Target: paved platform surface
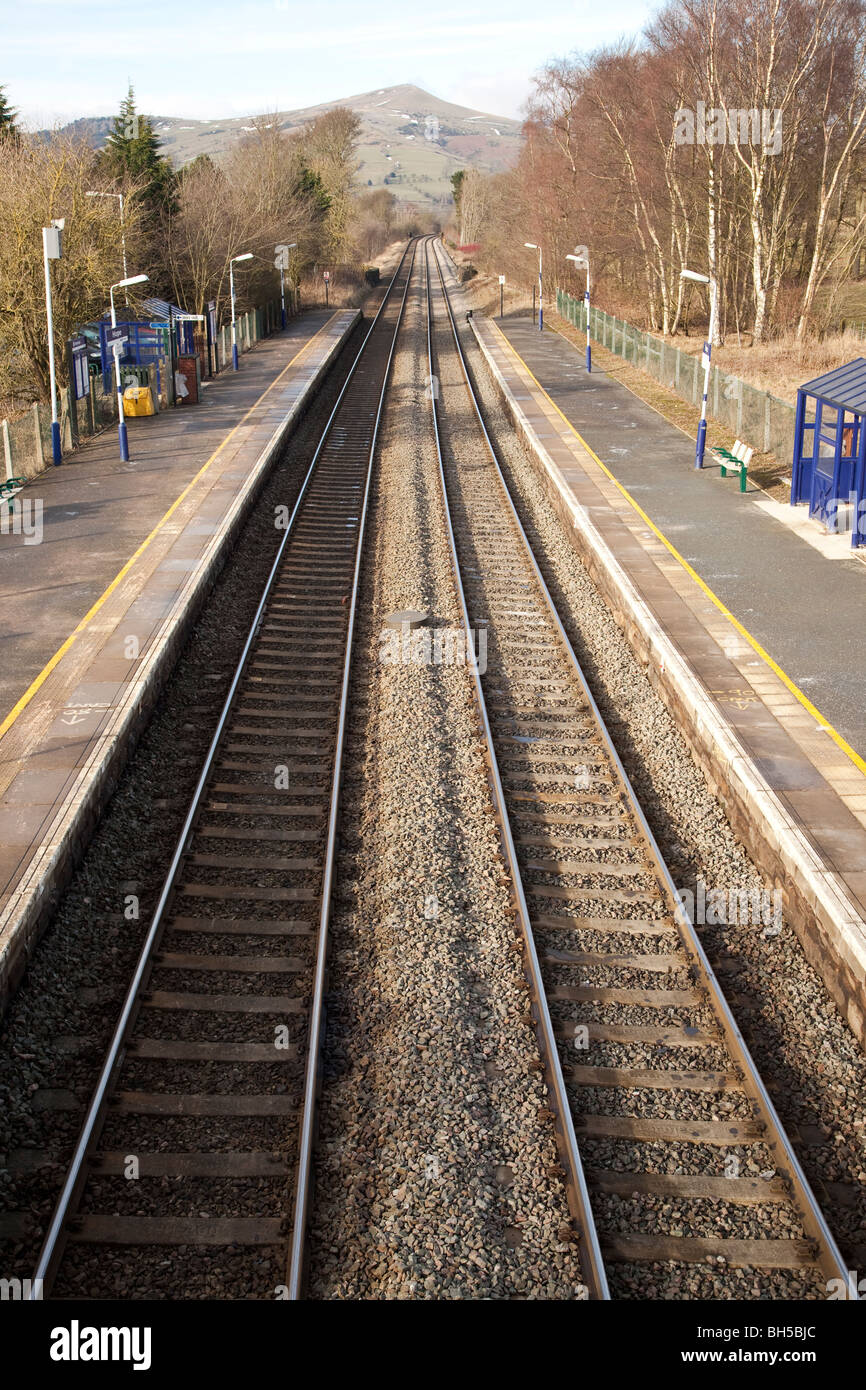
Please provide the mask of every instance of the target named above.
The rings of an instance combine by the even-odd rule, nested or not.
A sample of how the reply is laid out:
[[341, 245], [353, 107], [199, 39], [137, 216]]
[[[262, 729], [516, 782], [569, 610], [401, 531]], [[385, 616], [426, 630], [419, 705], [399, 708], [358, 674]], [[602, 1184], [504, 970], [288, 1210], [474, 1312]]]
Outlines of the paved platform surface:
[[0, 721], [0, 1007], [123, 765], [127, 749], [168, 676], [192, 620], [235, 539], [258, 489], [308, 400], [360, 317], [357, 309], [306, 314], [241, 358], [241, 371], [217, 377], [200, 406], [167, 411], [154, 418], [130, 421], [130, 464], [118, 461], [116, 431], [98, 438], [68, 463], [35, 479], [16, 500], [44, 500], [44, 539], [28, 546], [24, 534], [0, 534], [0, 629], [4, 715]]
[[217, 447], [290, 361], [332, 316], [324, 309], [299, 316], [282, 333], [265, 340], [241, 358], [239, 372], [223, 372], [202, 390], [201, 405], [164, 410], [157, 417], [128, 420], [131, 462], [120, 462], [117, 429], [110, 429], [31, 482], [19, 497], [26, 503], [41, 502], [44, 532], [41, 544], [27, 544], [25, 535], [0, 534], [0, 721], [4, 720], [16, 701]]
[[774, 508], [785, 518], [803, 520], [806, 508], [766, 507], [765, 493], [751, 485], [744, 496], [732, 475], [722, 480], [717, 464], [694, 470], [694, 442], [616, 380], [595, 367], [587, 374], [583, 350], [549, 327], [541, 334], [525, 315], [506, 319], [499, 325], [546, 392], [609, 469], [714, 592], [855, 750], [866, 758], [866, 643], [861, 638], [866, 608], [866, 563], [852, 555], [847, 537], [837, 537], [821, 553], [819, 528], [811, 526], [817, 546], [771, 516]]

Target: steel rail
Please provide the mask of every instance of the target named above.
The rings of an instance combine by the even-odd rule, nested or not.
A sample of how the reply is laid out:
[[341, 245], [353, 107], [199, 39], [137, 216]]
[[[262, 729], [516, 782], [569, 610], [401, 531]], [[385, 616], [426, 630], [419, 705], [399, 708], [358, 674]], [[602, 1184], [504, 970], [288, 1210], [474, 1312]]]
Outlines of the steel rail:
[[[510, 879], [510, 889], [523, 940], [525, 965], [535, 1012], [535, 1027], [546, 1075], [572, 1214], [577, 1224], [582, 1274], [592, 1299], [607, 1301], [610, 1297], [605, 1269], [577, 1140], [533, 933], [492, 735], [482, 684], [474, 651], [474, 643], [459, 562], [442, 457], [439, 418], [435, 391], [431, 389], [432, 421], [454, 578], [467, 640], [468, 665], [471, 670], [477, 707], [483, 730], [485, 756], [495, 812]], [[428, 367], [432, 386], [433, 372], [432, 328], [433, 320], [429, 267], [430, 240], [425, 243]], [[485, 429], [485, 440], [493, 450]]]
[[657, 872], [683, 946], [707, 991], [733, 1059], [742, 1072], [743, 1086], [768, 1129], [765, 1142], [771, 1149], [778, 1144], [778, 1156], [791, 1185], [795, 1205], [807, 1234], [818, 1246], [817, 1266], [827, 1279], [849, 1279], [846, 1265], [762, 1079], [694, 927], [685, 909], [648, 821], [595, 700], [540, 569], [518, 513], [482, 417], [460, 341], [435, 241], [434, 254], [452, 331], [468, 391], [511, 517], [523, 542], [534, 577], [544, 597], [561, 642], [571, 664], [616, 775]]
[[184, 820], [143, 945], [114, 1030], [40, 1253], [33, 1278], [30, 1299], [42, 1299], [54, 1276], [62, 1251], [62, 1235], [86, 1176], [88, 1152], [99, 1131], [113, 1076], [122, 1058], [128, 1031], [136, 1016], [139, 991], [161, 937], [165, 910], [172, 894], [223, 734], [301, 505], [342, 402], [371, 337], [390, 300], [391, 292], [409, 255], [414, 260], [416, 242], [409, 244], [394, 274], [380, 306], [365, 335], [327, 421], [307, 471], [267, 579], [240, 656]]
[[306, 1072], [295, 1198], [295, 1206], [287, 1283], [290, 1301], [301, 1299], [304, 1281], [304, 1252], [309, 1200], [312, 1183], [311, 1173], [315, 1116], [315, 1103], [319, 1082], [320, 1053], [322, 1038], [322, 1020], [332, 890], [342, 779], [342, 769], [349, 696], [354, 630], [373, 466], [385, 397], [411, 280], [417, 242], [412, 244], [412, 257], [385, 368], [369, 450], [365, 488], [361, 510], [345, 647], [344, 666], [336, 737], [326, 856], [323, 879], [314, 990], [307, 1050]]

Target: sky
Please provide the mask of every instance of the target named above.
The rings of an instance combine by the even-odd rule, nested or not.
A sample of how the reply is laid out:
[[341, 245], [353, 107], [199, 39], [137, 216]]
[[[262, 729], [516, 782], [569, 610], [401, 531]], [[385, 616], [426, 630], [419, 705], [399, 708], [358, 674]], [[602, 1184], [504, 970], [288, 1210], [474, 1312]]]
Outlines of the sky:
[[0, 85], [28, 128], [40, 128], [85, 115], [114, 114], [131, 81], [139, 110], [151, 114], [205, 119], [303, 107], [401, 83], [413, 83], [441, 98], [504, 116], [521, 117], [532, 74], [550, 59], [637, 34], [657, 5], [649, 0], [483, 0], [460, 5], [444, 0], [442, 8], [399, 0], [378, 0], [376, 6], [345, 0], [197, 0], [153, 0], [131, 5], [109, 0], [0, 0]]

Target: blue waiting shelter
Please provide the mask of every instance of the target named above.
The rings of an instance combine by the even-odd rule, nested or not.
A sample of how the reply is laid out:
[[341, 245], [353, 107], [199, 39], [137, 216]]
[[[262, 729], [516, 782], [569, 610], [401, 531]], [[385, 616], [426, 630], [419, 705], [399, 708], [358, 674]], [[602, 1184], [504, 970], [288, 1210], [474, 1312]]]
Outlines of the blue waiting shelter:
[[822, 521], [830, 531], [844, 530], [840, 508], [851, 509], [852, 546], [866, 545], [866, 428], [866, 358], [861, 357], [806, 383], [798, 389], [795, 421], [791, 505], [807, 502], [810, 516]]
[[194, 331], [197, 324], [203, 321], [204, 316], [192, 314], [165, 300], [152, 297], [144, 299], [142, 307], [149, 317], [154, 327], [158, 324], [165, 324], [174, 338], [174, 352], [176, 356], [195, 353]]
[[[161, 390], [160, 371], [162, 363], [171, 362], [172, 369], [177, 356], [195, 353], [195, 327], [204, 317], [189, 313], [166, 301], [154, 297], [143, 301], [143, 308], [148, 317], [141, 320], [118, 320], [118, 327], [122, 327], [127, 334], [120, 360], [122, 368], [146, 367], [154, 370], [156, 389]], [[97, 338], [106, 395], [111, 391], [114, 357], [107, 336], [111, 321], [106, 317], [88, 328], [94, 331]]]

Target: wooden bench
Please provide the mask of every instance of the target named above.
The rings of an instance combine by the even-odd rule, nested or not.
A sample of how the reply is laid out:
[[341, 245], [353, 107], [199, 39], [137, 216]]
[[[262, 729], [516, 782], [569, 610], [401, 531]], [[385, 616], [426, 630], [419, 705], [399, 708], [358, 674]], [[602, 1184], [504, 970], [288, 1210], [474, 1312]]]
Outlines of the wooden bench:
[[755, 450], [738, 439], [735, 443], [733, 451], [729, 451], [721, 446], [714, 446], [712, 452], [720, 465], [721, 476], [726, 477], [729, 469], [739, 476], [739, 485], [741, 493], [746, 491], [748, 466]]

